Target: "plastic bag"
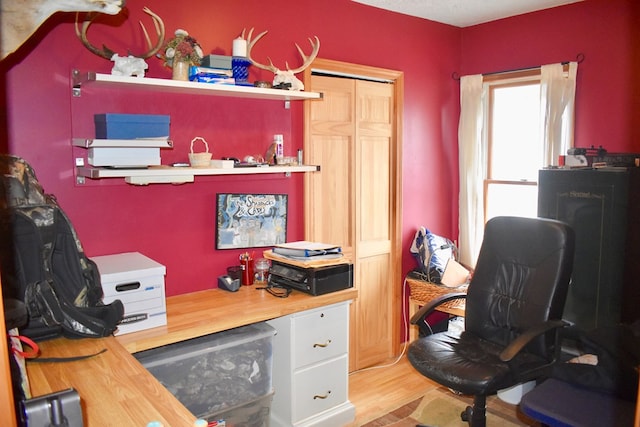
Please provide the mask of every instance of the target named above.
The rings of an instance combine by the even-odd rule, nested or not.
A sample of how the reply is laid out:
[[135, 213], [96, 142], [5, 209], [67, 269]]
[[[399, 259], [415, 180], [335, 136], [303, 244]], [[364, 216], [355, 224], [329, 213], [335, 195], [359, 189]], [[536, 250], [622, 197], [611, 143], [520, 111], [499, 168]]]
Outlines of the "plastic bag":
[[418, 267], [414, 270], [424, 276], [425, 280], [434, 283], [441, 283], [441, 279], [449, 259], [455, 259], [457, 253], [457, 249], [454, 243], [448, 239], [437, 235], [431, 232], [425, 227], [420, 227], [416, 232], [410, 251], [418, 263]]

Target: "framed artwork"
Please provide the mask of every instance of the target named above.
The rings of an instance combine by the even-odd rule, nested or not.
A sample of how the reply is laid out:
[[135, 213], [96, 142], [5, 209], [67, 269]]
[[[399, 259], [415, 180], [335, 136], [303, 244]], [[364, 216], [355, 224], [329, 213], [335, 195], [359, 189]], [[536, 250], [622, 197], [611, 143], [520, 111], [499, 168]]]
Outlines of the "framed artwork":
[[223, 193], [217, 194], [216, 209], [217, 218], [216, 225], [216, 249], [230, 249], [271, 246], [286, 242], [288, 195], [284, 194], [235, 194]]

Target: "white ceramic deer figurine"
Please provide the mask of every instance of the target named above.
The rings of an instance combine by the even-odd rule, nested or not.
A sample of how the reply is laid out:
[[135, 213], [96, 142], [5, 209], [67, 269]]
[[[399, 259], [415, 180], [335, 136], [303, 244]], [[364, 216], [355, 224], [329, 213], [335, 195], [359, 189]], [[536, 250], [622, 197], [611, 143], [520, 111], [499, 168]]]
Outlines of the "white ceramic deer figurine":
[[16, 50], [55, 12], [99, 12], [114, 15], [119, 13], [124, 4], [125, 0], [0, 0], [0, 61]]

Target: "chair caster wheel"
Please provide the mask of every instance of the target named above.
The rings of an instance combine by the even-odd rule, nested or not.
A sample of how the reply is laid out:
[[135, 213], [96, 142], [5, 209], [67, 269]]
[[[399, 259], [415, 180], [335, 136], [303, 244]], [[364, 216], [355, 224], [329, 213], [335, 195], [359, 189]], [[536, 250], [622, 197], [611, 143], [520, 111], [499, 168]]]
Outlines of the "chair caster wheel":
[[473, 413], [473, 409], [471, 406], [467, 406], [465, 410], [461, 412], [460, 416], [462, 421], [465, 422], [469, 423], [471, 426], [471, 422]]

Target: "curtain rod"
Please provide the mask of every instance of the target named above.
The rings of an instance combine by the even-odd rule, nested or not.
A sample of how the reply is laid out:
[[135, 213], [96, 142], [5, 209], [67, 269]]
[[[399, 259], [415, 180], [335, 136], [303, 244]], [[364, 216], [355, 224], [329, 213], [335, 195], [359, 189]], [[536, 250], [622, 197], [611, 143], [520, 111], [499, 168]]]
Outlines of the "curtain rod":
[[[489, 76], [493, 75], [509, 73], [513, 72], [524, 71], [532, 70], [541, 68], [539, 66], [535, 66], [531, 67], [528, 67], [516, 69], [506, 70], [494, 72], [486, 73], [481, 74], [484, 76]], [[582, 63], [586, 56], [582, 53], [577, 53], [575, 60], [578, 63]], [[461, 77], [459, 76], [457, 72], [452, 72], [451, 78], [459, 81]], [[563, 65], [567, 65], [571, 61], [567, 61], [560, 63]]]

